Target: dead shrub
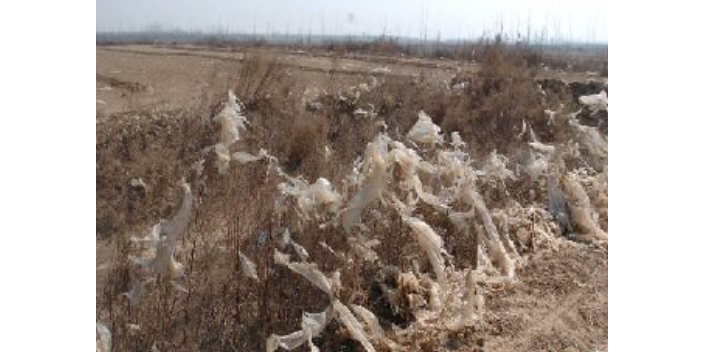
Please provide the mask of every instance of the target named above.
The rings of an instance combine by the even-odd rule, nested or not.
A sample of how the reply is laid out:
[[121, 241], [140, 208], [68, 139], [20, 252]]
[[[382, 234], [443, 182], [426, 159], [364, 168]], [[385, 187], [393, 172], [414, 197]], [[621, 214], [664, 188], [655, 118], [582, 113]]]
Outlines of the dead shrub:
[[324, 117], [312, 115], [302, 115], [294, 119], [289, 131], [288, 138], [284, 141], [287, 145], [286, 150], [286, 168], [290, 171], [304, 171], [313, 175], [320, 174], [320, 169], [325, 160], [324, 152], [327, 144], [327, 138], [329, 131], [329, 125], [327, 121]]

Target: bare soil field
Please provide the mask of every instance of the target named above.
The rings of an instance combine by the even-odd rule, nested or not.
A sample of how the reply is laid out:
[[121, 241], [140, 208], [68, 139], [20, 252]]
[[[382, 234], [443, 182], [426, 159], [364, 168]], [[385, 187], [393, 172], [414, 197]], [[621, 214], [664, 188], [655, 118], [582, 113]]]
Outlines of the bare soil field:
[[264, 351], [317, 348], [324, 351], [606, 351], [608, 342], [608, 141], [607, 78], [593, 72], [569, 72], [527, 65], [519, 55], [491, 46], [478, 62], [351, 53], [343, 55], [318, 50], [306, 52], [278, 47], [238, 48], [133, 45], [96, 47], [96, 237], [97, 319], [108, 327], [113, 351]]
[[[105, 46], [96, 48], [96, 69], [97, 109], [99, 113], [110, 113], [148, 108], [176, 108], [191, 107], [198, 104], [204, 92], [222, 90], [223, 81], [233, 78], [244, 59], [244, 49], [222, 49], [187, 46], [155, 46], [136, 45], [132, 46]], [[438, 83], [448, 83], [459, 71], [473, 74], [479, 71], [479, 64], [453, 60], [446, 60], [364, 55], [337, 56], [332, 54], [306, 52], [273, 47], [261, 49], [247, 49], [248, 53], [273, 55], [280, 59], [290, 75], [302, 85], [320, 89], [330, 74], [334, 74], [341, 84], [354, 85], [364, 81], [369, 75], [418, 77], [422, 75]], [[595, 80], [600, 81], [604, 79], [579, 72], [566, 73], [544, 70], [538, 73], [538, 77], [564, 80], [568, 82]]]

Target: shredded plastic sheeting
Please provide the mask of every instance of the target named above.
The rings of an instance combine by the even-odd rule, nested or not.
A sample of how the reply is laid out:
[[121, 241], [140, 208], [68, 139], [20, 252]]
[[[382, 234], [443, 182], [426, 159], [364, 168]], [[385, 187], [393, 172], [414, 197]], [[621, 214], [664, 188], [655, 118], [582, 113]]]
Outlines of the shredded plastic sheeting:
[[240, 151], [232, 154], [232, 158], [242, 164], [245, 164], [261, 160], [265, 158], [270, 157], [269, 156], [266, 150], [261, 149], [256, 156], [249, 153]]
[[191, 216], [193, 205], [193, 196], [190, 186], [183, 180], [181, 186], [184, 193], [182, 204], [179, 210], [172, 220], [167, 221], [163, 220], [153, 227], [151, 239], [141, 240], [152, 245], [154, 254], [153, 258], [138, 258], [137, 263], [150, 268], [157, 274], [162, 274], [166, 272], [174, 279], [183, 275], [183, 266], [173, 258], [176, 247], [178, 241], [186, 231]]
[[440, 127], [434, 124], [431, 119], [424, 111], [420, 111], [418, 117], [417, 121], [406, 136], [411, 140], [417, 143], [434, 145], [440, 143], [444, 140], [440, 134]]
[[413, 150], [403, 145], [402, 143], [394, 141], [390, 144], [393, 148], [388, 154], [387, 159], [401, 170], [402, 177], [400, 185], [404, 190], [411, 190], [419, 180], [417, 180], [417, 173], [420, 169], [426, 173], [434, 173], [435, 171], [433, 166], [425, 161]]
[[541, 155], [537, 156], [531, 151], [529, 151], [527, 159], [523, 169], [530, 176], [531, 180], [536, 181], [538, 178], [547, 174], [549, 169], [549, 155]]
[[189, 184], [182, 180], [181, 187], [183, 190], [183, 198], [181, 206], [179, 210], [173, 219], [163, 224], [163, 234], [165, 234], [169, 244], [175, 245], [177, 242], [185, 232], [192, 213], [193, 203], [194, 198]]
[[363, 261], [369, 262], [373, 262], [379, 259], [378, 255], [374, 249], [372, 248], [380, 243], [378, 240], [369, 240], [361, 236], [357, 237], [350, 236], [347, 239], [355, 255]]
[[[272, 352], [280, 347], [289, 350], [296, 348], [308, 342], [311, 351], [318, 351], [318, 348], [312, 343], [312, 338], [319, 335], [327, 324], [328, 320], [326, 311], [319, 313], [304, 313], [302, 319], [302, 329], [285, 336], [281, 336], [273, 334], [267, 339], [267, 352]], [[321, 273], [313, 263], [292, 263], [287, 255], [275, 250], [274, 259], [276, 264], [287, 266], [291, 270], [303, 276], [314, 285], [326, 293], [327, 293], [331, 301], [338, 302], [334, 297], [334, 292], [336, 288], [341, 286], [339, 272], [335, 272], [330, 279]]]
[[[575, 118], [570, 118], [569, 123], [572, 132], [581, 145], [589, 152], [589, 154], [597, 158], [604, 160], [608, 158], [608, 143], [600, 133], [597, 128], [583, 125]], [[600, 164], [603, 161], [599, 161]]]
[[490, 177], [501, 180], [510, 179], [515, 179], [515, 176], [513, 172], [507, 168], [508, 159], [506, 156], [498, 154], [495, 149], [489, 156], [487, 160], [482, 169], [483, 174]]
[[536, 141], [529, 142], [530, 147], [531, 147], [537, 151], [547, 154], [553, 154], [555, 150], [554, 146], [544, 144], [536, 140]]
[[379, 198], [386, 185], [387, 162], [384, 157], [388, 152], [388, 137], [380, 135], [375, 143], [368, 145], [364, 164], [369, 165], [370, 171], [363, 186], [351, 200], [343, 214], [343, 225], [346, 232], [350, 233], [353, 226], [361, 223], [361, 216], [363, 209]]
[[291, 262], [288, 255], [284, 254], [275, 249], [274, 259], [276, 264], [283, 265], [287, 267], [291, 270], [306, 278], [310, 282], [324, 292], [330, 297], [333, 297], [333, 289], [334, 279], [329, 278], [317, 268], [317, 266], [313, 263]]
[[487, 247], [492, 261], [498, 263], [499, 268], [508, 279], [513, 279], [515, 272], [515, 263], [509, 256], [504, 246], [501, 238], [481, 195], [479, 195], [472, 185], [467, 184], [462, 188], [461, 195], [463, 199], [466, 203], [474, 206], [481, 219], [488, 236], [482, 236], [483, 242]]
[[[445, 307], [454, 317], [448, 321], [445, 325], [449, 330], [455, 332], [463, 330], [465, 327], [470, 326], [476, 322], [481, 320], [481, 310], [483, 307], [482, 298], [476, 293], [476, 281], [474, 272], [469, 268], [460, 279], [461, 273], [457, 272], [454, 278], [453, 289], [459, 291], [451, 298], [457, 298], [454, 300], [450, 300]], [[459, 311], [459, 316], [456, 315]]]
[[576, 181], [572, 175], [565, 175], [560, 180], [564, 190], [565, 197], [567, 201], [572, 219], [579, 234], [587, 236], [596, 240], [608, 240], [608, 234], [601, 229], [594, 216], [590, 201], [582, 186]]
[[280, 347], [286, 350], [291, 350], [296, 348], [300, 346], [305, 342], [305, 338], [302, 330], [299, 330], [287, 335], [282, 336], [273, 334], [267, 339], [267, 352], [271, 352], [275, 351]]
[[176, 281], [174, 280], [169, 281], [176, 291], [183, 293], [189, 293], [189, 291], [187, 288]]
[[330, 213], [335, 213], [339, 212], [342, 199], [339, 193], [334, 190], [330, 182], [326, 179], [321, 177], [317, 179], [315, 183], [311, 185], [302, 178], [289, 178], [288, 182], [279, 184], [279, 190], [284, 194], [296, 197], [298, 206], [305, 216], [317, 215], [317, 209], [327, 209]]
[[[373, 311], [354, 305], [345, 306], [335, 298], [335, 281], [321, 272], [294, 246], [302, 263], [291, 263], [286, 255], [276, 252], [276, 262], [287, 266], [330, 295], [336, 316], [352, 337], [369, 350], [373, 345], [386, 349], [394, 343], [388, 337], [400, 341], [421, 331], [431, 331], [442, 334], [449, 330], [456, 332], [481, 321], [483, 313], [483, 296], [487, 284], [502, 284], [516, 279], [516, 268], [527, 260], [522, 254], [537, 250], [558, 250], [565, 239], [558, 237], [560, 222], [572, 233], [572, 229], [598, 233], [599, 221], [580, 182], [586, 185], [590, 196], [607, 197], [607, 161], [599, 159], [599, 166], [575, 178], [576, 185], [565, 184], [562, 179], [569, 165], [584, 165], [584, 156], [594, 155], [605, 160], [609, 152], [606, 138], [596, 129], [579, 124], [573, 115], [550, 111], [548, 126], [566, 130], [553, 134], [554, 145], [543, 144], [529, 125], [524, 122], [519, 138], [528, 143], [516, 159], [492, 152], [478, 170], [474, 168], [465, 144], [457, 132], [450, 133], [450, 144], [443, 149], [441, 131], [424, 112], [419, 112], [419, 119], [407, 134], [408, 142], [393, 141], [386, 133], [380, 133], [375, 141], [368, 144], [363, 157], [357, 159], [341, 186], [340, 201], [346, 205], [339, 217], [328, 218], [324, 226], [342, 224], [347, 233], [345, 250], [321, 245], [344, 263], [369, 261], [376, 265], [384, 265], [384, 260], [371, 248], [377, 243], [373, 229], [395, 226], [388, 219], [388, 211], [395, 212], [408, 225], [430, 263], [433, 273], [422, 273], [415, 258], [412, 264], [417, 277], [412, 273], [398, 274], [395, 288], [383, 286], [381, 291], [395, 313], [401, 311], [416, 319], [406, 329], [397, 328], [384, 332]], [[452, 265], [452, 258], [443, 250], [443, 240], [433, 229], [436, 214], [446, 214], [459, 231], [468, 235], [473, 231], [479, 238], [478, 269], [459, 271]], [[493, 195], [486, 200], [480, 192], [495, 180], [517, 180], [527, 174], [532, 178], [529, 200], [543, 199], [547, 190], [548, 204], [535, 204], [525, 208], [514, 199], [495, 208], [498, 200]], [[513, 191], [514, 183], [506, 187], [506, 196], [511, 198]], [[362, 214], [369, 217], [366, 226], [362, 222]], [[355, 226], [363, 230], [353, 233]], [[427, 210], [435, 212], [428, 218]]]
[[229, 166], [231, 159], [229, 147], [221, 143], [215, 144], [214, 150], [217, 158], [217, 162], [216, 164], [219, 172], [222, 174], [226, 173], [229, 168]]
[[130, 186], [134, 188], [141, 188], [145, 190], [148, 188], [146, 184], [143, 180], [142, 178], [132, 178], [130, 181]]
[[229, 99], [222, 111], [213, 120], [220, 125], [220, 130], [219, 141], [214, 147], [217, 158], [217, 166], [220, 173], [224, 173], [228, 170], [231, 158], [230, 155], [230, 146], [240, 140], [240, 131], [246, 129], [247, 118], [242, 113], [242, 108], [237, 98], [232, 91], [228, 91]]
[[[553, 146], [541, 143], [535, 134], [532, 128], [529, 127], [530, 140], [529, 145], [533, 149], [544, 154], [548, 154], [549, 155], [555, 152], [555, 147]], [[552, 117], [557, 113], [552, 111], [545, 111], [550, 113], [548, 115]]]
[[331, 157], [333, 152], [332, 153], [332, 149], [330, 146], [326, 145], [324, 148], [324, 159], [327, 161], [329, 161]]
[[471, 212], [453, 212], [447, 215], [451, 222], [460, 232], [464, 232], [468, 230], [470, 221], [474, 218], [475, 213], [473, 208]]
[[443, 247], [443, 240], [437, 234], [428, 224], [421, 220], [413, 217], [405, 217], [404, 220], [412, 229], [416, 239], [427, 255], [437, 277], [441, 292], [443, 295], [447, 290], [447, 279], [444, 262], [442, 255], [446, 253]]
[[258, 282], [259, 280], [257, 273], [257, 268], [255, 264], [241, 252], [239, 252], [239, 258], [244, 275]]
[[534, 251], [547, 252], [555, 252], [559, 250], [560, 244], [564, 239], [554, 217], [550, 214], [548, 210], [541, 207], [533, 206], [524, 207], [517, 202], [514, 202], [504, 209], [509, 218], [509, 228], [515, 239], [516, 247], [522, 250], [530, 249]]
[[413, 187], [419, 199], [428, 204], [434, 207], [439, 210], [447, 210], [448, 206], [445, 201], [444, 201], [439, 197], [431, 193], [424, 190], [421, 182], [418, 176], [413, 176]]
[[130, 301], [130, 305], [134, 306], [138, 305], [140, 301], [142, 296], [146, 290], [146, 285], [154, 281], [155, 279], [151, 278], [144, 281], [137, 280], [129, 291], [122, 294]]
[[344, 325], [351, 337], [361, 343], [366, 352], [375, 352], [375, 350], [363, 328], [362, 324], [359, 322], [349, 309], [337, 300], [333, 301], [333, 308], [339, 321]]
[[599, 94], [589, 95], [579, 97], [579, 102], [583, 105], [588, 107], [593, 115], [601, 111], [608, 111], [608, 97], [606, 91], [602, 90]]
[[359, 108], [352, 112], [356, 115], [360, 115], [365, 117], [369, 117], [373, 118], [377, 116], [373, 110], [369, 110], [369, 111]]
[[318, 336], [322, 331], [325, 327], [327, 322], [326, 316], [326, 312], [319, 313], [315, 314], [311, 314], [304, 312], [302, 319], [302, 329], [303, 335], [307, 342], [311, 351], [312, 352], [318, 352], [319, 350], [317, 346], [313, 343], [312, 338]]
[[242, 113], [242, 107], [234, 93], [229, 90], [228, 95], [229, 99], [222, 111], [214, 118], [214, 121], [220, 124], [221, 128], [220, 133], [220, 142], [227, 146], [228, 146], [236, 142], [240, 139], [240, 130], [244, 130], [246, 128], [245, 124], [247, 120]]
[[[331, 278], [326, 277], [313, 263], [303, 263], [291, 262], [287, 255], [275, 250], [274, 259], [276, 264], [287, 266], [291, 270], [301, 275], [314, 285], [327, 294], [332, 302], [332, 308], [337, 318], [345, 327], [353, 338], [361, 343], [367, 352], [375, 352], [374, 348], [371, 343], [361, 324], [347, 307], [334, 298], [334, 292], [340, 285], [340, 279], [339, 272], [334, 273]], [[267, 341], [267, 351], [272, 352], [280, 347], [289, 350], [299, 347], [307, 341], [312, 351], [319, 350], [312, 342], [312, 337], [319, 335], [327, 324], [326, 312], [317, 314], [304, 314], [302, 321], [302, 329], [285, 336], [271, 335]]]
[[425, 289], [421, 287], [419, 280], [413, 272], [405, 272], [399, 274], [396, 278], [397, 289], [394, 293], [390, 290], [385, 291], [385, 293], [395, 310], [399, 309], [400, 298], [406, 298], [411, 312], [415, 315], [418, 314], [421, 309], [427, 305], [425, 298], [421, 293], [425, 292]]
[[278, 247], [282, 249], [288, 246], [291, 242], [291, 235], [288, 227], [286, 228], [285, 228], [281, 235], [281, 236], [278, 241]]
[[548, 193], [548, 209], [559, 226], [562, 232], [568, 234], [573, 232], [572, 225], [565, 198], [565, 196], [561, 189], [559, 188], [557, 176], [553, 174], [548, 177], [547, 183]]
[[97, 337], [96, 346], [96, 352], [111, 352], [112, 342], [112, 338], [111, 333], [105, 325], [99, 321], [97, 321], [96, 324]]
[[167, 270], [168, 277], [172, 279], [177, 279], [182, 277], [185, 275], [184, 268], [183, 264], [177, 261], [173, 256], [173, 252], [175, 252], [175, 246], [174, 249], [171, 254], [171, 258], [168, 265]]
[[464, 297], [462, 308], [462, 321], [465, 326], [469, 325], [474, 316], [475, 311], [477, 311], [476, 302], [476, 283], [473, 271], [470, 269], [467, 271], [464, 292]]
[[[339, 275], [327, 276], [309, 262], [306, 250], [289, 240], [301, 261], [293, 264], [288, 256], [276, 251], [275, 262], [288, 267], [328, 294], [336, 316], [353, 338], [369, 350], [373, 344], [386, 348], [395, 344], [387, 335], [397, 338], [425, 330], [438, 332], [442, 330], [459, 331], [482, 320], [483, 307], [482, 288], [487, 283], [505, 283], [516, 279], [516, 269], [524, 260], [520, 253], [537, 248], [557, 251], [557, 224], [563, 221], [568, 229], [594, 228], [584, 218], [588, 215], [598, 229], [599, 224], [584, 190], [561, 180], [567, 166], [586, 155], [607, 156], [608, 150], [606, 140], [596, 129], [579, 124], [573, 115], [551, 112], [549, 125], [566, 129], [568, 142], [560, 142], [561, 135], [556, 138], [555, 146], [540, 142], [532, 128], [525, 122], [520, 136], [529, 142], [517, 161], [493, 151], [479, 169], [475, 169], [459, 133], [451, 133], [448, 148], [425, 148], [443, 143], [440, 129], [421, 111], [418, 120], [407, 135], [407, 144], [393, 140], [385, 133], [380, 133], [376, 140], [368, 144], [363, 156], [354, 162], [354, 167], [344, 180], [337, 198], [346, 207], [326, 220], [325, 226], [342, 224], [348, 235], [346, 251], [333, 249], [323, 243], [323, 247], [346, 264], [352, 260], [384, 263], [372, 247], [379, 243], [371, 229], [390, 225], [386, 211], [394, 211], [408, 225], [430, 263], [435, 275], [422, 274], [416, 261], [414, 271], [420, 275], [415, 281], [400, 274], [397, 288], [381, 287], [393, 310], [405, 309], [417, 320], [407, 328], [384, 332], [373, 312], [360, 306], [345, 306], [336, 299], [336, 287], [340, 286]], [[416, 214], [418, 210], [427, 211], [419, 201], [429, 204], [438, 213], [444, 213], [460, 231], [469, 234], [472, 230], [479, 238], [479, 267], [475, 270], [457, 271], [443, 248], [443, 240], [424, 219], [426, 213]], [[536, 182], [531, 185], [544, 188], [547, 180], [548, 205], [546, 209], [524, 208], [517, 203], [490, 211], [480, 191], [495, 180], [517, 180], [521, 168]], [[304, 180], [281, 174], [289, 181], [279, 186], [282, 193], [296, 196], [299, 208], [318, 215], [322, 208], [306, 193], [315, 185], [308, 185]], [[603, 161], [603, 176], [597, 174], [587, 181], [590, 193], [605, 194], [607, 164]], [[289, 335], [281, 341], [295, 341], [298, 347], [308, 338], [302, 333]], [[370, 217], [368, 227], [362, 223], [362, 213]], [[321, 184], [323, 189], [333, 189], [327, 184]], [[356, 226], [363, 231], [351, 232]], [[531, 189], [531, 201], [536, 196]]]
[[325, 311], [318, 313], [310, 313], [304, 312], [301, 321], [301, 330], [296, 331], [288, 335], [283, 336], [272, 334], [267, 340], [266, 346], [268, 352], [275, 352], [279, 347], [287, 350], [292, 350], [303, 345], [304, 343], [308, 342], [311, 351], [318, 351], [318, 348], [312, 343], [312, 338], [318, 336], [324, 329], [327, 324], [327, 315]]
[[455, 131], [451, 133], [451, 140], [450, 145], [455, 148], [458, 149], [466, 146], [466, 144], [462, 139], [459, 133], [460, 132]]
[[492, 216], [496, 224], [499, 231], [502, 242], [510, 255], [516, 260], [518, 260], [519, 256], [515, 247], [513, 240], [511, 240], [509, 232], [509, 221], [507, 213], [504, 209], [496, 209], [492, 212]]
[[550, 125], [554, 123], [556, 115], [557, 115], [558, 111], [556, 111], [547, 109], [544, 111], [548, 118], [548, 125]]
[[385, 338], [385, 334], [375, 314], [367, 309], [361, 306], [352, 304], [351, 306], [354, 313], [363, 321], [366, 328], [369, 333], [374, 340], [380, 341]]
[[293, 246], [294, 250], [300, 259], [304, 262], [308, 260], [309, 255], [307, 251], [304, 247], [293, 241], [291, 241], [291, 245]]

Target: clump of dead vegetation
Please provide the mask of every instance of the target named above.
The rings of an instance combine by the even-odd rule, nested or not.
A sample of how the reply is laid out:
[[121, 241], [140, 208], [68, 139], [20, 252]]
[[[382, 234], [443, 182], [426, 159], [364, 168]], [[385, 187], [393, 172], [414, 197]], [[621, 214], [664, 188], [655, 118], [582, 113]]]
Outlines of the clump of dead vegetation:
[[536, 253], [556, 251], [575, 240], [598, 246], [608, 242], [608, 138], [597, 128], [583, 124], [571, 104], [560, 106], [543, 93], [529, 64], [496, 46], [483, 53], [483, 70], [477, 77], [459, 74], [445, 86], [436, 86], [421, 78], [369, 77], [369, 81], [348, 89], [324, 92], [311, 101], [292, 91], [290, 77], [272, 57], [248, 56], [230, 92], [222, 94], [219, 102], [195, 110], [118, 116], [98, 123], [97, 163], [98, 233], [114, 243], [115, 257], [97, 302], [99, 347], [112, 351], [153, 350], [273, 350], [284, 349], [392, 351], [411, 350], [445, 350], [452, 340], [481, 349], [482, 333], [487, 327], [485, 297], [522, 279], [515, 273]]

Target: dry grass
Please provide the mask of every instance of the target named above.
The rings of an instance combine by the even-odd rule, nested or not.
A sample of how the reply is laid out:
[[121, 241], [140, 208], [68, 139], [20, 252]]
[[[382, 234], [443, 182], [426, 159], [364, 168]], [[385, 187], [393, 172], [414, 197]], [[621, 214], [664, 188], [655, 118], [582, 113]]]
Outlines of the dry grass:
[[[309, 250], [310, 258], [325, 274], [341, 268], [345, 284], [339, 295], [341, 301], [359, 303], [375, 312], [385, 330], [394, 324], [405, 328], [413, 319], [409, 309], [394, 310], [382, 290], [397, 289], [396, 275], [419, 265], [422, 272], [430, 269], [417, 244], [408, 241], [410, 231], [396, 213], [384, 213], [384, 220], [369, 220], [367, 225], [381, 242], [376, 251], [383, 261], [371, 263], [356, 259], [350, 266], [317, 244], [322, 241], [342, 252], [351, 252], [344, 232], [333, 227], [321, 228], [317, 222], [302, 223], [290, 199], [282, 197], [265, 161], [231, 168], [223, 177], [213, 166], [212, 154], [202, 151], [216, 143], [217, 133], [211, 118], [223, 107], [224, 90], [194, 110], [134, 113], [98, 120], [96, 152], [97, 234], [113, 244], [114, 258], [97, 301], [97, 316], [111, 329], [115, 351], [140, 351], [155, 348], [161, 351], [219, 351], [264, 350], [264, 342], [271, 333], [287, 333], [299, 325], [302, 311], [323, 311], [329, 302], [323, 293], [282, 266], [272, 263], [278, 236], [290, 225], [293, 239]], [[466, 83], [456, 91], [422, 78], [387, 77], [357, 97], [351, 91], [328, 91], [317, 98], [318, 108], [307, 109], [290, 78], [276, 59], [249, 52], [238, 73], [230, 75], [231, 85], [243, 103], [250, 126], [236, 148], [254, 153], [261, 147], [277, 158], [287, 173], [311, 180], [322, 175], [338, 185], [367, 145], [382, 128], [376, 120], [355, 114], [357, 109], [367, 109], [382, 117], [390, 137], [400, 140], [415, 122], [419, 110], [425, 110], [444, 131], [459, 131], [477, 160], [483, 160], [493, 150], [513, 156], [525, 141], [516, 138], [524, 120], [535, 126], [545, 125], [544, 109], [554, 109], [561, 96], [541, 96], [530, 55], [506, 50], [499, 42], [479, 54], [483, 69], [478, 76], [456, 76], [451, 85]], [[122, 294], [146, 275], [129, 260], [135, 249], [128, 237], [138, 234], [141, 238], [158, 219], [172, 216], [181, 200], [177, 181], [183, 177], [192, 185], [197, 208], [175, 257], [186, 266], [184, 283], [189, 293], [178, 292], [164, 276], [150, 284], [139, 305], [132, 306]], [[442, 236], [457, 268], [476, 267], [476, 237], [457, 232], [446, 215], [422, 208], [418, 211]], [[546, 198], [546, 194], [528, 197], [528, 189], [538, 188], [524, 180], [482, 186], [489, 208], [506, 208], [514, 198], [525, 204]], [[334, 323], [314, 342], [325, 351], [358, 351], [362, 348]], [[244, 276], [237, 252], [245, 253], [257, 266], [259, 282]], [[469, 329], [456, 339], [468, 347], [480, 341], [480, 330]], [[560, 138], [549, 130], [536, 127], [535, 131], [546, 143]], [[132, 187], [129, 180], [139, 177], [148, 185], [147, 189]], [[425, 343], [424, 348], [435, 350], [439, 346]], [[199, 160], [205, 160], [200, 171]]]

